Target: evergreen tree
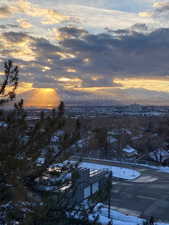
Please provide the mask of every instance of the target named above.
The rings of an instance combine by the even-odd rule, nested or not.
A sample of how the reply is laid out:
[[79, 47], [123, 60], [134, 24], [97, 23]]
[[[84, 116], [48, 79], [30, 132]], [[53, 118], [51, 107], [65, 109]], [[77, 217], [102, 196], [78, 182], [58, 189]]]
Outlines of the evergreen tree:
[[11, 60], [9, 60], [4, 63], [4, 79], [0, 87], [0, 105], [2, 105], [8, 102], [13, 100], [15, 97], [15, 92], [17, 88], [18, 84], [18, 77], [19, 71], [17, 66], [14, 66]]
[[77, 119], [76, 122], [76, 130], [80, 130], [81, 128], [81, 123], [79, 119]]
[[61, 101], [58, 108], [58, 117], [60, 117], [64, 116], [65, 110], [65, 106], [63, 101]]
[[[37, 188], [38, 186], [37, 180], [42, 180], [50, 165], [59, 161], [65, 153], [64, 148], [60, 147], [55, 152], [51, 144], [51, 139], [54, 132], [58, 129], [60, 129], [60, 124], [59, 122], [63, 120], [64, 110], [64, 104], [62, 101], [59, 107], [58, 122], [56, 125], [55, 118], [45, 118], [41, 113], [41, 118], [35, 124], [33, 128], [29, 131], [29, 123], [25, 122], [26, 114], [23, 105], [24, 102], [21, 98], [20, 102], [16, 103], [14, 109], [3, 117], [4, 121], [7, 125], [7, 126], [0, 128], [0, 193], [0, 216], [1, 224], [7, 224], [12, 225], [16, 224], [31, 225], [50, 225], [58, 224], [62, 225], [75, 224], [84, 224], [84, 221], [77, 222], [74, 218], [70, 219], [69, 215], [76, 209], [78, 215], [80, 209], [75, 208], [75, 205], [70, 204], [72, 201], [72, 196], [65, 191], [56, 190], [55, 195], [49, 193], [44, 195], [44, 192]], [[0, 104], [2, 105], [14, 99], [15, 97], [15, 93], [18, 83], [18, 78], [19, 72], [18, 67], [13, 65], [11, 61], [5, 62], [5, 78], [0, 89], [1, 99]], [[45, 162], [40, 166], [37, 165], [37, 159], [41, 156], [43, 148], [45, 148], [46, 152]], [[72, 172], [72, 166], [71, 165], [61, 169], [60, 176], [62, 176], [67, 172]], [[70, 180], [61, 180], [59, 185], [69, 185]], [[74, 187], [70, 186], [71, 193], [73, 194], [75, 190]], [[88, 224], [87, 216], [84, 220]], [[10, 87], [10, 93], [8, 90]], [[82, 213], [86, 215], [88, 213]]]
[[75, 131], [75, 135], [77, 139], [80, 139], [80, 135], [81, 131], [80, 133], [81, 129], [81, 123], [79, 119], [76, 120]]
[[54, 109], [52, 109], [52, 118], [55, 119], [56, 117], [56, 110]]
[[40, 120], [43, 121], [44, 121], [45, 117], [45, 115], [44, 111], [41, 111], [40, 114]]
[[108, 144], [107, 135], [107, 131], [108, 130], [99, 128], [94, 131], [95, 133], [95, 138], [99, 149], [101, 149], [100, 152], [100, 157], [103, 158], [107, 158], [108, 154]]

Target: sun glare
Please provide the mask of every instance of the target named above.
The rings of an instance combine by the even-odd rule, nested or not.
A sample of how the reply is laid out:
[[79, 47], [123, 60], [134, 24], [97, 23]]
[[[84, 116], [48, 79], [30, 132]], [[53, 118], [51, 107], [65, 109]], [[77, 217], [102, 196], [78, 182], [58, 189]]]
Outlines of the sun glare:
[[24, 103], [26, 107], [33, 107], [48, 108], [52, 108], [56, 107], [59, 103], [59, 97], [57, 94], [56, 90], [52, 88], [33, 88], [29, 85], [25, 85], [24, 83], [24, 86], [19, 88], [21, 89], [19, 91], [20, 96], [24, 98]]

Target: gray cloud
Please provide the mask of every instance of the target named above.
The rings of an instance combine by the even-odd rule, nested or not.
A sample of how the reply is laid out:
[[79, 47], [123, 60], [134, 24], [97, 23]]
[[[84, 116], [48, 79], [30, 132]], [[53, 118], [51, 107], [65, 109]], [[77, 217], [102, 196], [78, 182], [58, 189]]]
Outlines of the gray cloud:
[[[81, 82], [81, 87], [118, 87], [119, 85], [113, 82], [114, 78], [120, 77], [155, 76], [159, 76], [163, 77], [169, 73], [169, 65], [168, 61], [169, 57], [169, 29], [159, 29], [153, 32], [145, 34], [134, 31], [129, 33], [116, 31], [108, 34], [102, 34], [94, 35], [82, 30], [74, 28], [63, 28], [59, 31], [70, 35], [64, 35], [65, 39], [58, 44], [54, 44], [43, 38], [36, 38], [31, 36], [27, 33], [22, 33], [8, 32], [2, 34], [3, 38], [10, 43], [11, 46], [26, 40], [30, 41], [30, 49], [35, 53], [35, 58], [31, 61], [26, 61], [17, 58], [17, 54], [12, 56], [15, 62], [21, 65], [22, 81], [33, 82], [35, 87], [54, 87], [64, 90], [67, 85], [56, 80], [62, 77], [70, 78], [70, 81], [78, 78]], [[9, 49], [2, 53], [7, 54], [15, 50]]]
[[22, 41], [26, 38], [34, 40], [32, 39], [34, 38], [25, 33], [21, 32], [6, 32], [2, 34], [4, 38], [8, 41], [12, 42], [13, 43], [18, 43]]
[[145, 24], [141, 24], [138, 23], [134, 24], [131, 28], [131, 30], [138, 32], [144, 32], [149, 30], [148, 26]]
[[0, 29], [4, 30], [10, 28], [15, 29], [13, 28], [18, 28], [18, 25], [12, 24], [7, 24], [3, 25], [0, 25]]
[[117, 36], [117, 31], [114, 35], [108, 34], [102, 34], [96, 35], [88, 34], [84, 36], [77, 39], [66, 39], [60, 43], [65, 49], [71, 52], [78, 52], [79, 59], [90, 58], [90, 63], [87, 64], [83, 63], [75, 63], [78, 61], [74, 61], [76, 68], [80, 71], [84, 73], [90, 73], [103, 75], [104, 74], [110, 75], [112, 76], [117, 75], [117, 71], [119, 74], [138, 75], [147, 74], [147, 76], [152, 74], [157, 75], [163, 75], [169, 71], [168, 59], [169, 57], [169, 29], [159, 29], [155, 31], [148, 34], [133, 32], [129, 34], [124, 35], [123, 33], [122, 36], [120, 31]]
[[1, 6], [0, 9], [0, 18], [5, 18], [11, 16], [12, 13], [11, 12], [8, 6], [4, 5], [5, 6]]
[[115, 83], [113, 83], [113, 81], [111, 77], [104, 77], [106, 76], [99, 77], [95, 80], [93, 80], [90, 76], [89, 74], [87, 77], [86, 75], [83, 79], [83, 87], [119, 87], [122, 85]]
[[168, 24], [169, 14], [169, 1], [161, 1], [159, 2], [155, 2], [153, 6], [154, 6], [154, 10], [151, 12], [152, 11], [147, 12], [147, 16], [148, 15], [154, 18], [157, 23], [157, 21], [164, 27], [168, 26], [166, 27], [168, 27], [169, 23]]
[[159, 2], [159, 5], [158, 2], [155, 8], [155, 15], [158, 16], [165, 16], [169, 15], [169, 2], [166, 2], [162, 3], [164, 2]]
[[67, 36], [67, 37], [72, 38], [78, 38], [84, 35], [88, 34], [88, 32], [82, 29], [77, 28], [73, 27], [64, 27], [60, 28], [60, 31], [63, 36], [64, 36], [65, 33]]

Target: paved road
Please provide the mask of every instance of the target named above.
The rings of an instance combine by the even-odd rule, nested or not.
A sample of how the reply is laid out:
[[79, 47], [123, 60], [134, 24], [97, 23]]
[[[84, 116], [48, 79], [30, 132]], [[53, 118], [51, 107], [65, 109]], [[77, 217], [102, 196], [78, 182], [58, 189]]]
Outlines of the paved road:
[[111, 200], [112, 208], [119, 210], [124, 213], [128, 213], [130, 215], [134, 215], [141, 216], [146, 218], [150, 216], [153, 216], [158, 219], [164, 221], [169, 221], [169, 173], [164, 173], [157, 170], [152, 169], [140, 166], [131, 165], [127, 165], [122, 163], [107, 162], [103, 160], [85, 160], [86, 162], [90, 162], [103, 164], [115, 166], [124, 167], [137, 170], [141, 173], [141, 176], [135, 179], [136, 180], [131, 180], [113, 179], [112, 202]]

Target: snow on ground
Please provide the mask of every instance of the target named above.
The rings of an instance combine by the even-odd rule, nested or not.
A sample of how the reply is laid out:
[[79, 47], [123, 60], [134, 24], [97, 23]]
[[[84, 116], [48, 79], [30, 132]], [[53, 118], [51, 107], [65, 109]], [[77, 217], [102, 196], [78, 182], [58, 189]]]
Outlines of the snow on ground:
[[[144, 219], [136, 217], [137, 216], [132, 216], [126, 215], [122, 213], [115, 210], [111, 209], [110, 214], [111, 219], [108, 219], [108, 208], [104, 205], [102, 203], [98, 203], [95, 208], [96, 213], [95, 214], [95, 215], [99, 215], [99, 222], [104, 225], [111, 221], [113, 225], [142, 225], [144, 220]], [[155, 225], [169, 225], [169, 224], [158, 222], [156, 222]], [[92, 219], [92, 215], [88, 218], [90, 218], [91, 221]]]
[[146, 164], [132, 163], [125, 163], [124, 161], [125, 164], [139, 166], [147, 167], [148, 168], [157, 170], [158, 172], [162, 172], [169, 173], [169, 167], [165, 166], [167, 167], [163, 166], [154, 166]]
[[165, 167], [161, 166], [162, 167], [158, 167], [154, 169], [159, 169], [159, 172], [162, 172], [169, 173], [169, 167]]
[[81, 162], [79, 165], [79, 167], [91, 169], [102, 170], [107, 170], [112, 171], [112, 175], [119, 178], [131, 180], [136, 178], [140, 176], [140, 173], [135, 170], [130, 169], [126, 168], [119, 167], [113, 166], [104, 165], [100, 164], [93, 163]]
[[[162, 172], [169, 173], [169, 167], [167, 166], [155, 166], [147, 164], [139, 163], [129, 162], [114, 160], [109, 160], [105, 159], [102, 161], [116, 163], [120, 163], [125, 165], [140, 166], [148, 168], [157, 170], [158, 172]], [[102, 159], [92, 158], [87, 158], [87, 157], [84, 159], [90, 160], [94, 160], [98, 161], [96, 160], [100, 161]]]
[[[107, 215], [108, 213], [108, 209], [105, 207], [104, 206], [102, 210], [101, 208], [101, 213], [99, 218], [99, 222], [104, 225], [108, 223], [110, 221], [114, 222], [113, 223], [113, 225], [143, 225], [143, 222], [144, 220], [140, 218], [134, 216], [130, 216], [126, 215], [114, 210], [111, 210], [111, 219], [108, 219]], [[160, 222], [156, 222], [155, 225], [169, 225], [169, 224], [164, 223]]]
[[[141, 219], [137, 217], [133, 216], [129, 216], [121, 213], [115, 210], [111, 210], [110, 216], [113, 223], [113, 225], [139, 225], [143, 224], [143, 219]], [[108, 220], [108, 211], [107, 207], [104, 206], [104, 207], [100, 209], [100, 219], [99, 219], [102, 224], [105, 224], [105, 221]]]

